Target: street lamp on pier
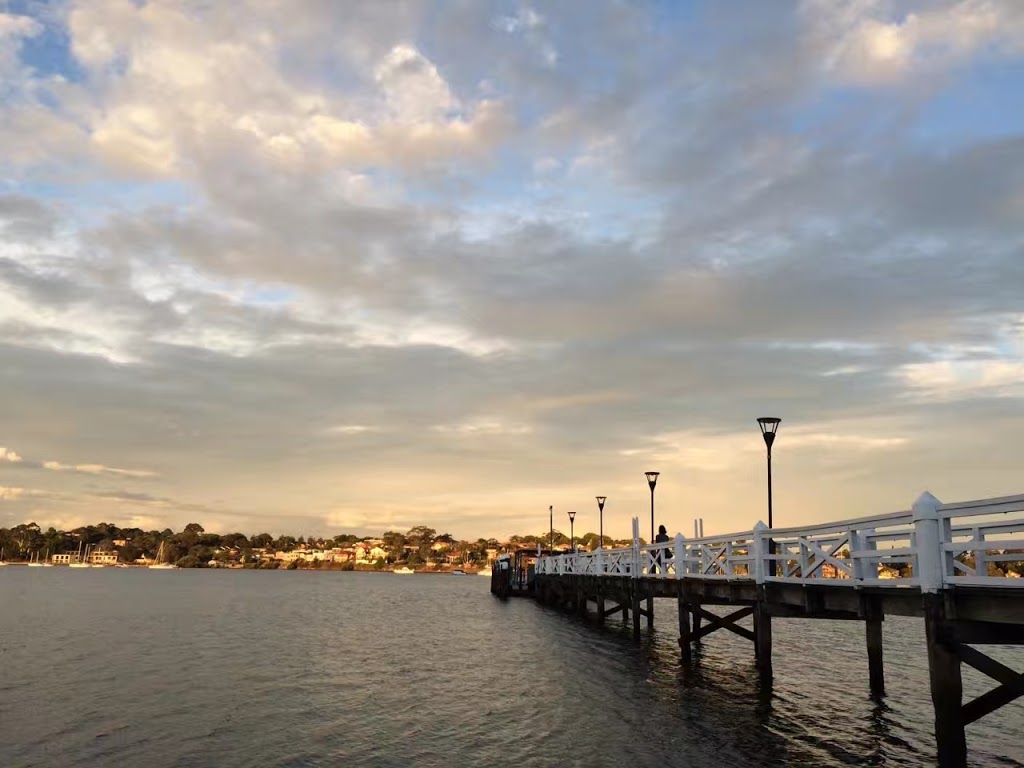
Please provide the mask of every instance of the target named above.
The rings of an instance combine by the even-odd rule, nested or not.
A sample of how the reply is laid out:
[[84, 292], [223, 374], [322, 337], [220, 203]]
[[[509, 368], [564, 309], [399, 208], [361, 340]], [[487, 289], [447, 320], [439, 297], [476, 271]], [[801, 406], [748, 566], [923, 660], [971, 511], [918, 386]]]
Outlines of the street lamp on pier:
[[607, 497], [605, 496], [597, 496], [596, 498], [599, 509], [599, 545], [603, 550], [603, 511]]
[[549, 551], [553, 553], [553, 505], [549, 505]]
[[[768, 507], [768, 528], [773, 529], [772, 471], [771, 466], [771, 452], [773, 444], [781, 419], [774, 417], [761, 417], [757, 419], [767, 450], [767, 475]], [[775, 576], [777, 571], [777, 563], [773, 558], [769, 563], [769, 575]], [[770, 538], [768, 543], [770, 556], [775, 554], [775, 544], [774, 539]]]
[[648, 543], [653, 543], [655, 538], [654, 497], [655, 487], [660, 473], [656, 471], [649, 471], [645, 473], [650, 488], [651, 496], [651, 537]]
[[570, 520], [571, 538], [571, 551], [575, 554], [574, 531], [574, 520], [576, 515], [576, 511], [569, 511], [568, 514]]

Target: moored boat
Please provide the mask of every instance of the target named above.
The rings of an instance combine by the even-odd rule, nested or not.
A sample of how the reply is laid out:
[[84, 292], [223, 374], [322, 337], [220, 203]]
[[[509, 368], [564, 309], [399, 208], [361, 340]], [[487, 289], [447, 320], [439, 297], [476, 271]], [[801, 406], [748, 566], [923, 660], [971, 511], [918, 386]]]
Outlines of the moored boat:
[[156, 556], [157, 562], [148, 566], [149, 569], [158, 569], [163, 570], [174, 569], [178, 569], [178, 566], [172, 563], [162, 561], [164, 560], [165, 554], [165, 544], [162, 540], [161, 542]]

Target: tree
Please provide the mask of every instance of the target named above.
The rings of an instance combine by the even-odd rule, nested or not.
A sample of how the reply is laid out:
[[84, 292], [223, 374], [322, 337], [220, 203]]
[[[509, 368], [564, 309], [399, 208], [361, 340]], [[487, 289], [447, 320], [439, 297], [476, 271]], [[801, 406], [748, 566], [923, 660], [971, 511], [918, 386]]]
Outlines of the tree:
[[273, 546], [275, 550], [287, 552], [293, 550], [297, 542], [295, 538], [291, 536], [286, 536], [282, 535], [274, 541]]
[[253, 548], [265, 548], [269, 546], [273, 543], [273, 537], [268, 533], [261, 533], [252, 537], [251, 544]]
[[184, 532], [190, 532], [194, 533], [201, 534], [205, 532], [203, 526], [197, 523], [189, 523], [184, 527]]
[[391, 562], [399, 562], [405, 559], [405, 547], [407, 539], [405, 535], [399, 532], [393, 531], [387, 531], [382, 536], [383, 548], [388, 552], [388, 560]]

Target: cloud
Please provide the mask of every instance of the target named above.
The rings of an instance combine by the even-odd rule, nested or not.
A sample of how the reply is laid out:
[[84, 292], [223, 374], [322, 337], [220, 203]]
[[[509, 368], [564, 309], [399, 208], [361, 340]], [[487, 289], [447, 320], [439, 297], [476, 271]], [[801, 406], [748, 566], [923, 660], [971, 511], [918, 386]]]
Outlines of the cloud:
[[[1022, 127], [1000, 78], [1020, 60], [1016, 3], [930, 3], [909, 14], [892, 2], [702, 5], [678, 17], [647, 3], [595, 3], [428, 11], [418, 3], [365, 4], [92, 0], [65, 4], [8, 34], [0, 115], [0, 383], [5, 394], [4, 440], [29, 459], [2, 462], [12, 488], [36, 486], [47, 456], [54, 496], [7, 504], [8, 516], [37, 511], [63, 518], [154, 513], [175, 527], [198, 515], [236, 525], [380, 528], [425, 522], [468, 535], [534, 525], [532, 510], [579, 505], [600, 485], [619, 509], [618, 526], [647, 504], [641, 469], [660, 463], [665, 517], [683, 530], [696, 510], [739, 529], [762, 503], [763, 446], [752, 422], [759, 413], [780, 413], [780, 504], [789, 519], [821, 515], [820, 498], [843, 499], [831, 514], [901, 508], [927, 484], [945, 498], [1003, 490], [1021, 456], [1011, 448], [985, 464], [986, 443], [1011, 445], [1020, 426], [1020, 296], [1024, 286]], [[101, 488], [122, 479], [146, 491]]]
[[365, 425], [359, 425], [354, 424], [350, 425], [339, 425], [328, 428], [326, 431], [332, 434], [353, 435], [376, 431], [376, 427]]
[[139, 470], [110, 467], [98, 464], [85, 464], [69, 465], [54, 461], [45, 461], [42, 465], [44, 469], [60, 472], [73, 472], [94, 475], [107, 474], [135, 478], [144, 478], [155, 477], [157, 473], [147, 470]]
[[14, 451], [0, 445], [0, 462], [18, 463], [22, 461], [22, 457]]
[[498, 419], [482, 418], [451, 424], [441, 424], [433, 426], [434, 431], [444, 434], [453, 434], [463, 436], [527, 435], [533, 431], [529, 425], [520, 423], [509, 423]]
[[938, 73], [969, 60], [972, 55], [986, 49], [1007, 55], [1015, 55], [1024, 49], [1024, 14], [1019, 5], [1011, 0], [973, 0], [933, 3], [920, 12], [897, 16], [891, 11], [900, 5], [875, 1], [844, 3], [813, 0], [804, 4], [804, 11], [824, 50], [824, 68], [839, 78], [860, 85], [892, 84], [912, 75]]

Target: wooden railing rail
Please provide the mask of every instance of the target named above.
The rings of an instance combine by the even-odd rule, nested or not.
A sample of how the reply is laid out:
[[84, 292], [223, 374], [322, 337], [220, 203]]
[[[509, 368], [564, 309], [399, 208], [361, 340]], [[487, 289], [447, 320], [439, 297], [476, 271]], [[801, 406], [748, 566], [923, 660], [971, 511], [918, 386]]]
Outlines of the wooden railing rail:
[[831, 583], [852, 588], [864, 586], [919, 587], [925, 591], [960, 585], [1024, 588], [1024, 578], [1012, 578], [1000, 564], [1024, 561], [1024, 494], [945, 505], [926, 492], [915, 503], [911, 510], [806, 526], [770, 529], [760, 523], [752, 531], [689, 539], [679, 534], [673, 541], [640, 545], [638, 536], [639, 522], [634, 518], [634, 546], [544, 557], [538, 561], [537, 573], [643, 577], [665, 579], [754, 580], [760, 583]]

